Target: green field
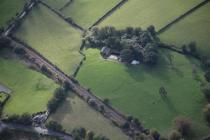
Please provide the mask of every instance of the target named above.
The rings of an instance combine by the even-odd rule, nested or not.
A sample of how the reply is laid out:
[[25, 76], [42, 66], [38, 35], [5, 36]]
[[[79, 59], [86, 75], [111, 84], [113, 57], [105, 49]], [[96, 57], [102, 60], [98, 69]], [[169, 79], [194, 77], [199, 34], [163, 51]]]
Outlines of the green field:
[[2, 26], [6, 26], [7, 21], [11, 19], [13, 17], [15, 17], [16, 13], [20, 12], [22, 9], [27, 0], [0, 0], [0, 27]]
[[120, 0], [83, 0], [74, 0], [72, 4], [66, 8], [61, 11], [65, 14], [65, 15], [70, 17], [77, 23], [83, 27], [86, 28], [90, 27], [93, 23], [94, 23], [107, 12], [115, 6]]
[[151, 25], [155, 26], [157, 30], [161, 28], [171, 21], [185, 12], [192, 7], [200, 2], [199, 0], [157, 0], [129, 0], [126, 4], [114, 13], [103, 22], [99, 25], [102, 26], [114, 26], [118, 28], [124, 28], [128, 26], [145, 28]]
[[62, 8], [65, 4], [69, 2], [71, 0], [42, 0], [51, 6], [57, 9], [58, 9]]
[[49, 10], [45, 7], [41, 5], [37, 5], [33, 10], [27, 17], [22, 25], [17, 31], [15, 34], [17, 37], [23, 40], [28, 44], [34, 48], [54, 64], [56, 65], [67, 74], [70, 74], [74, 70], [76, 66], [82, 58], [78, 51], [80, 47], [81, 43], [81, 33], [73, 28], [56, 15]]
[[210, 3], [207, 4], [193, 13], [174, 25], [170, 28], [160, 35], [161, 40], [166, 42], [174, 44], [180, 47], [184, 44], [188, 44], [189, 42], [194, 41], [196, 42], [199, 49], [201, 53], [208, 55], [209, 55], [210, 51], [210, 38], [209, 40], [210, 32], [210, 20], [209, 16], [210, 10]]
[[[124, 112], [124, 113], [132, 115], [138, 118], [147, 128], [156, 128], [163, 133], [167, 131], [170, 127], [174, 118], [179, 115], [184, 115], [190, 117], [195, 121], [196, 127], [200, 133], [199, 135], [206, 132], [205, 124], [202, 118], [202, 109], [206, 102], [200, 89], [198, 82], [194, 80], [192, 73], [192, 67], [196, 67], [197, 75], [201, 75], [202, 73], [197, 62], [176, 53], [162, 52], [162, 56], [157, 67], [153, 68], [142, 66], [127, 66], [113, 62], [103, 60], [99, 54], [99, 51], [90, 48], [87, 52], [87, 59], [83, 66], [78, 73], [77, 79], [84, 85], [90, 88], [93, 92], [93, 93], [102, 98], [106, 98], [110, 99], [112, 105], [116, 108]], [[159, 94], [159, 89], [162, 85], [165, 87], [168, 93], [168, 97], [165, 101]], [[169, 56], [173, 59], [172, 64], [170, 63]]]
[[3, 112], [5, 114], [11, 115], [12, 114], [33, 113], [46, 110], [46, 106], [49, 99], [52, 97], [54, 89], [57, 87], [51, 80], [44, 76], [39, 73], [36, 72], [29, 69], [18, 61], [12, 60], [8, 60], [1, 58], [0, 59], [0, 83], [3, 83], [12, 90], [11, 96], [4, 107]]
[[94, 132], [97, 135], [101, 134], [106, 136], [112, 140], [128, 140], [128, 137], [125, 136], [120, 130], [120, 129], [114, 126], [98, 112], [95, 111], [91, 108], [83, 101], [78, 97], [71, 93], [66, 100], [63, 105], [59, 108], [58, 109], [56, 113], [51, 115], [50, 120], [54, 120], [57, 121], [62, 124], [62, 126], [68, 131], [66, 132], [70, 132], [75, 128], [83, 127]]

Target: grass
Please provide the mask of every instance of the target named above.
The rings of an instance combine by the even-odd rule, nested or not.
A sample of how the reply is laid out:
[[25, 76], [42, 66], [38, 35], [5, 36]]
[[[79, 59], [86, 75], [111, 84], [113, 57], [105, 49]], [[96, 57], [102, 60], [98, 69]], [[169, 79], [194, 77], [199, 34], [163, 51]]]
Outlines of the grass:
[[121, 0], [106, 0], [102, 1], [98, 0], [74, 0], [71, 5], [61, 11], [65, 14], [65, 15], [70, 17], [77, 23], [83, 27], [86, 28], [90, 27], [94, 23], [107, 12], [115, 6]]
[[7, 22], [8, 21], [13, 17], [15, 17], [16, 13], [20, 12], [22, 9], [27, 0], [1, 0], [0, 3], [0, 28], [1, 26], [5, 27]]
[[51, 80], [37, 72], [31, 70], [26, 67], [18, 61], [0, 58], [0, 82], [9, 87], [12, 91], [10, 99], [7, 102], [4, 107], [3, 112], [5, 114], [11, 115], [14, 114], [30, 113], [34, 113], [45, 110], [48, 100], [52, 97], [54, 89], [57, 87]]
[[65, 131], [70, 132], [75, 128], [83, 127], [88, 130], [92, 131], [97, 135], [101, 134], [106, 136], [112, 140], [128, 140], [128, 136], [127, 138], [118, 128], [114, 126], [98, 112], [95, 111], [91, 108], [83, 101], [78, 97], [71, 93], [61, 107], [59, 108], [58, 109], [56, 113], [50, 116], [50, 120], [54, 120], [62, 124], [62, 126], [67, 130]]
[[6, 99], [7, 95], [3, 93], [0, 92], [0, 102], [2, 102]]
[[157, 0], [129, 0], [124, 6], [119, 9], [98, 26], [114, 26], [118, 28], [124, 28], [128, 26], [145, 28], [151, 25], [155, 26], [157, 30], [161, 28], [171, 21], [172, 20], [179, 16], [192, 7], [200, 2], [201, 1], [195, 0]]
[[[185, 57], [176, 53], [162, 52], [162, 56], [157, 67], [152, 68], [141, 65], [139, 66], [132, 66], [128, 67], [124, 65], [109, 61], [106, 61], [101, 58], [98, 50], [88, 49], [87, 52], [87, 59], [83, 66], [78, 73], [77, 79], [84, 85], [90, 88], [93, 92], [95, 94], [103, 99], [108, 98], [113, 106], [126, 114], [136, 116], [143, 124], [143, 125], [149, 128], [157, 128], [160, 132], [165, 133], [171, 129], [173, 119], [177, 116], [182, 115], [190, 117], [195, 123], [197, 130], [198, 136], [202, 136], [209, 131], [206, 127], [202, 115], [202, 109], [206, 102], [200, 89], [198, 82], [194, 80], [192, 72], [192, 67], [196, 67], [197, 75], [204, 74], [199, 68], [199, 63], [194, 60]], [[159, 89], [162, 85], [165, 87], [168, 93], [168, 97], [165, 99], [160, 96]], [[169, 57], [173, 60], [170, 64]]]
[[49, 4], [49, 5], [57, 9], [58, 9], [62, 8], [65, 4], [69, 2], [71, 0], [45, 0], [43, 1]]
[[160, 38], [165, 42], [174, 44], [180, 47], [184, 44], [187, 44], [192, 41], [195, 41], [197, 44], [199, 51], [205, 55], [209, 55], [210, 51], [210, 42], [209, 38], [210, 34], [210, 20], [209, 16], [210, 10], [210, 3], [199, 9], [176, 24], [174, 25], [163, 33], [161, 35], [160, 33]]
[[45, 7], [41, 5], [36, 6], [33, 10], [27, 17], [23, 23], [18, 29], [15, 34], [16, 36], [24, 41], [35, 49], [50, 61], [54, 64], [56, 65], [63, 71], [67, 74], [71, 74], [81, 59], [82, 58], [78, 51], [80, 47], [81, 43], [81, 33], [73, 28], [52, 12]]

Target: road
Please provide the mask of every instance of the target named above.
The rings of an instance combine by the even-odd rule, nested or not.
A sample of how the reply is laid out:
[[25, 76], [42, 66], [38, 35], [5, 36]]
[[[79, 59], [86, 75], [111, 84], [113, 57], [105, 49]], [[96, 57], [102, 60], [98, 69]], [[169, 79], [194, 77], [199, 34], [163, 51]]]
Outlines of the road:
[[73, 140], [73, 137], [69, 134], [64, 133], [60, 132], [52, 131], [44, 128], [38, 127], [27, 126], [19, 124], [9, 123], [4, 123], [0, 121], [0, 132], [4, 129], [16, 130], [20, 130], [22, 131], [36, 133], [44, 135], [57, 137], [61, 138], [65, 140]]

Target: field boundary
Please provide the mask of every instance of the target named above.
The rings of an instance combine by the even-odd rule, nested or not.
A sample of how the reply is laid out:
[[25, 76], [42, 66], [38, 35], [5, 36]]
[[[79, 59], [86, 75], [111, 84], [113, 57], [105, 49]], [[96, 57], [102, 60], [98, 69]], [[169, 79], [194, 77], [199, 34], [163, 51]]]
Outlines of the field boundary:
[[69, 0], [66, 4], [59, 9], [59, 11], [61, 11], [65, 8], [69, 6], [73, 1], [74, 0]]
[[20, 13], [20, 14], [17, 15], [15, 19], [14, 21], [13, 19], [13, 22], [9, 24], [9, 25], [5, 30], [3, 34], [6, 36], [11, 34], [20, 23], [22, 19], [23, 20], [27, 15], [33, 8], [37, 3], [38, 2], [35, 2], [31, 1], [28, 5], [27, 3], [27, 7], [23, 9]]
[[167, 24], [159, 30], [158, 29], [157, 34], [160, 34], [164, 32], [168, 29], [173, 25], [175, 24], [186, 17], [191, 14], [198, 9], [205, 5], [209, 2], [210, 2], [210, 0], [205, 0], [203, 1], [192, 8], [190, 9], [186, 12], [170, 22], [170, 23]]
[[41, 0], [39, 2], [50, 10], [57, 15], [62, 19], [65, 21], [74, 28], [77, 29], [82, 30], [80, 31], [84, 31], [86, 30], [82, 28], [84, 27], [82, 27], [73, 21], [72, 18], [68, 17], [70, 18], [68, 18], [65, 16], [59, 11], [53, 8], [49, 5]]
[[104, 15], [98, 19], [95, 23], [88, 28], [89, 30], [93, 27], [99, 24], [109, 16], [113, 13], [119, 8], [125, 4], [125, 3], [129, 1], [127, 0], [123, 0], [121, 1], [106, 13], [104, 14], [106, 15]]

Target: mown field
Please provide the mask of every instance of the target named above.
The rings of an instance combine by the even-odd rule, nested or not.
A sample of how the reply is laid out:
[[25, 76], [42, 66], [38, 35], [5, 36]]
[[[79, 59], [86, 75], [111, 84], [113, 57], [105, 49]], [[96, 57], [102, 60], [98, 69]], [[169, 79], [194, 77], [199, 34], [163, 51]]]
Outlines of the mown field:
[[0, 3], [0, 27], [4, 27], [3, 26], [5, 27], [8, 20], [9, 20], [13, 17], [15, 17], [15, 14], [21, 11], [24, 5], [27, 1], [28, 0], [1, 0]]
[[210, 53], [210, 38], [209, 40], [210, 32], [210, 20], [209, 16], [210, 10], [210, 3], [208, 3], [208, 4], [202, 7], [193, 13], [174, 25], [165, 32], [160, 35], [161, 40], [166, 42], [169, 43], [174, 44], [180, 47], [184, 44], [188, 44], [190, 42], [195, 41], [200, 52], [204, 54], [205, 55], [209, 55]]
[[42, 0], [47, 3], [51, 6], [57, 9], [60, 9], [61, 8], [71, 0]]
[[96, 0], [75, 0], [67, 7], [62, 10], [63, 13], [67, 16], [71, 17], [74, 21], [80, 25], [85, 28], [87, 28], [89, 27], [94, 23], [107, 12], [115, 6], [121, 0], [102, 0], [104, 1]]
[[52, 12], [48, 9], [41, 5], [39, 5], [33, 9], [24, 21], [22, 25], [18, 29], [14, 35], [21, 39], [34, 48], [40, 53], [54, 64], [56, 65], [67, 74], [71, 74], [81, 59], [82, 58], [78, 51], [80, 47], [81, 43], [81, 32], [73, 28]]
[[195, 0], [184, 0], [186, 1], [180, 0], [130, 0], [123, 6], [114, 13], [103, 22], [100, 24], [100, 28], [102, 26], [114, 26], [118, 28], [124, 28], [128, 26], [145, 28], [153, 24], [156, 28], [158, 30], [164, 26], [172, 20], [179, 16], [192, 7], [200, 2], [201, 1]]
[[[136, 116], [147, 128], [155, 128], [164, 133], [170, 129], [174, 118], [179, 115], [183, 115], [192, 118], [200, 135], [208, 131], [205, 126], [205, 123], [202, 116], [202, 109], [206, 102], [200, 89], [198, 82], [194, 80], [192, 72], [193, 67], [196, 67], [196, 75], [200, 76], [202, 72], [199, 67], [199, 63], [176, 53], [170, 52], [162, 52], [160, 61], [157, 67], [152, 68], [141, 65], [139, 66], [127, 66], [113, 62], [103, 60], [97, 50], [91, 49], [87, 49], [87, 59], [78, 74], [77, 79], [84, 85], [90, 88], [93, 92], [95, 94], [103, 99], [108, 98], [113, 106], [126, 114]], [[162, 98], [159, 93], [159, 87], [164, 86], [168, 93], [167, 99]], [[168, 61], [170, 57], [173, 61], [172, 62]]]
[[0, 83], [2, 83], [12, 90], [11, 96], [10, 98], [5, 105], [3, 111], [4, 114], [12, 115], [12, 114], [33, 113], [46, 110], [46, 106], [49, 99], [52, 97], [54, 90], [57, 86], [54, 82], [49, 79], [41, 74], [37, 72], [33, 71], [29, 69], [18, 61], [14, 60], [11, 60], [0, 58]]
[[61, 107], [59, 108], [55, 114], [52, 114], [49, 120], [55, 120], [60, 123], [61, 123], [63, 127], [68, 131], [66, 132], [70, 132], [75, 128], [83, 127], [88, 130], [92, 131], [97, 135], [101, 134], [106, 136], [112, 140], [128, 140], [128, 137], [123, 134], [120, 130], [120, 129], [114, 126], [98, 112], [97, 112], [91, 108], [82, 100], [78, 97], [72, 93], [70, 93], [68, 97]]

